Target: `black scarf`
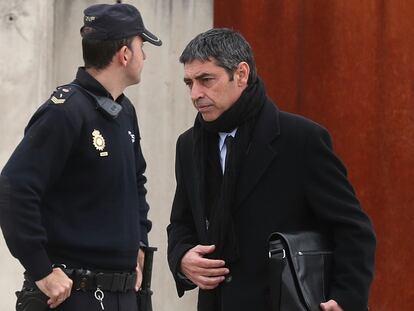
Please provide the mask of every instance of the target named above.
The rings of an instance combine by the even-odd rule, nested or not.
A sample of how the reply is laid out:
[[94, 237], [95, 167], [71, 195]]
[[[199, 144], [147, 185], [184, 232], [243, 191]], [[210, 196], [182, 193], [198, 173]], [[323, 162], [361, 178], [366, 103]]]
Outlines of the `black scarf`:
[[[264, 83], [258, 78], [255, 82], [247, 87], [236, 102], [227, 110], [215, 120], [210, 122], [204, 121], [200, 113], [197, 115], [194, 127], [194, 156], [197, 162], [196, 173], [199, 188], [199, 192], [202, 202], [206, 202], [206, 167], [208, 158], [217, 156], [214, 152], [218, 152], [217, 132], [229, 132], [237, 128], [236, 136], [230, 150], [227, 150], [229, 157], [221, 183], [220, 191], [217, 195], [217, 200], [207, 209], [206, 217], [209, 222], [208, 236], [210, 244], [214, 244], [216, 248], [209, 258], [224, 259], [227, 265], [237, 260], [239, 256], [238, 243], [234, 225], [233, 216], [235, 209], [235, 200], [236, 184], [244, 156], [248, 153], [249, 146], [257, 115], [262, 108], [266, 98]], [[216, 310], [214, 305], [217, 301], [217, 291], [200, 291], [199, 306], [203, 310]], [[214, 139], [215, 148], [208, 148], [209, 139]], [[210, 179], [210, 182], [221, 182], [219, 181]]]

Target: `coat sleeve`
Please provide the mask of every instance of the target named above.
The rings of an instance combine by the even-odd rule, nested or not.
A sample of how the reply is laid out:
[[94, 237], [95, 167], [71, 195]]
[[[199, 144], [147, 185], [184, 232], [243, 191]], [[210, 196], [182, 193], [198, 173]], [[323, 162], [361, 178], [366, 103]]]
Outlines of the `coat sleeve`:
[[25, 132], [24, 137], [5, 166], [0, 177], [0, 223], [7, 244], [13, 256], [18, 259], [29, 274], [36, 280], [42, 279], [52, 271], [51, 263], [45, 250], [45, 244], [48, 238], [41, 219], [42, 198], [47, 189], [54, 183], [62, 172], [67, 159], [70, 155], [75, 135], [75, 130], [62, 105], [49, 104], [43, 105], [32, 118]]
[[170, 219], [170, 223], [167, 228], [168, 240], [168, 263], [176, 283], [177, 290], [179, 297], [183, 296], [185, 290], [189, 290], [197, 287], [183, 278], [180, 274], [180, 267], [181, 259], [187, 251], [198, 244], [191, 207], [188, 199], [187, 190], [183, 179], [182, 164], [180, 156], [180, 152], [182, 148], [180, 136], [177, 142], [176, 151], [176, 163], [175, 167], [176, 179], [176, 188]]
[[304, 183], [306, 197], [316, 216], [332, 235], [334, 244], [334, 269], [329, 298], [337, 301], [345, 311], [367, 311], [369, 290], [373, 277], [376, 240], [372, 225], [368, 217], [362, 210], [351, 185], [347, 178], [347, 173], [345, 167], [335, 155], [332, 149], [331, 138], [326, 130], [318, 126], [311, 131], [306, 144], [305, 161], [306, 165]]

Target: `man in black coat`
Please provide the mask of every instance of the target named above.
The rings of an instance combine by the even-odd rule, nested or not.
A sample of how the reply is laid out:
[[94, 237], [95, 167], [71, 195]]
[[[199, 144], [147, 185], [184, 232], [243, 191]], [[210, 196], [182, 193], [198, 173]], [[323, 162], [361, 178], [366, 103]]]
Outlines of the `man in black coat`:
[[375, 237], [370, 220], [363, 211], [347, 178], [345, 168], [333, 151], [329, 134], [323, 127], [303, 117], [278, 110], [266, 94], [263, 82], [257, 77], [255, 63], [250, 46], [239, 33], [226, 29], [212, 29], [197, 36], [186, 46], [179, 60], [184, 64], [184, 81], [189, 88], [191, 99], [198, 112], [194, 126], [178, 137], [176, 153], [176, 175], [177, 185], [168, 230], [168, 260], [180, 297], [187, 290], [199, 287], [198, 310], [207, 311], [271, 311], [270, 304], [267, 263], [268, 254], [267, 239], [272, 232], [318, 230], [330, 237], [334, 246], [332, 278], [326, 302], [321, 302], [320, 309], [327, 311], [362, 311], [367, 309], [368, 296], [374, 268]]

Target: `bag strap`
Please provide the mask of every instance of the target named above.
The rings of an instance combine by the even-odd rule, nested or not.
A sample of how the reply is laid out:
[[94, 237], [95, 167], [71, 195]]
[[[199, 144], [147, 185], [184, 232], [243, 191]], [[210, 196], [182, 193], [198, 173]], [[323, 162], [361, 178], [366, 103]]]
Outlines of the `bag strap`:
[[269, 250], [269, 280], [270, 298], [273, 311], [280, 311], [281, 288], [282, 278], [282, 272], [286, 264], [286, 253], [283, 245], [281, 240], [275, 240], [271, 242], [271, 246]]

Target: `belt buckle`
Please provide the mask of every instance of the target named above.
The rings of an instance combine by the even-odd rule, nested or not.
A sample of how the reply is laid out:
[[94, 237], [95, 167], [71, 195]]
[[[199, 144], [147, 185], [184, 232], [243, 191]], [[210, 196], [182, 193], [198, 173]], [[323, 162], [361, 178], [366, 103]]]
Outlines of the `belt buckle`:
[[80, 290], [85, 291], [89, 290], [95, 287], [95, 273], [89, 270], [85, 269], [78, 269], [80, 270], [76, 270], [75, 275], [77, 281], [77, 285], [76, 290]]

